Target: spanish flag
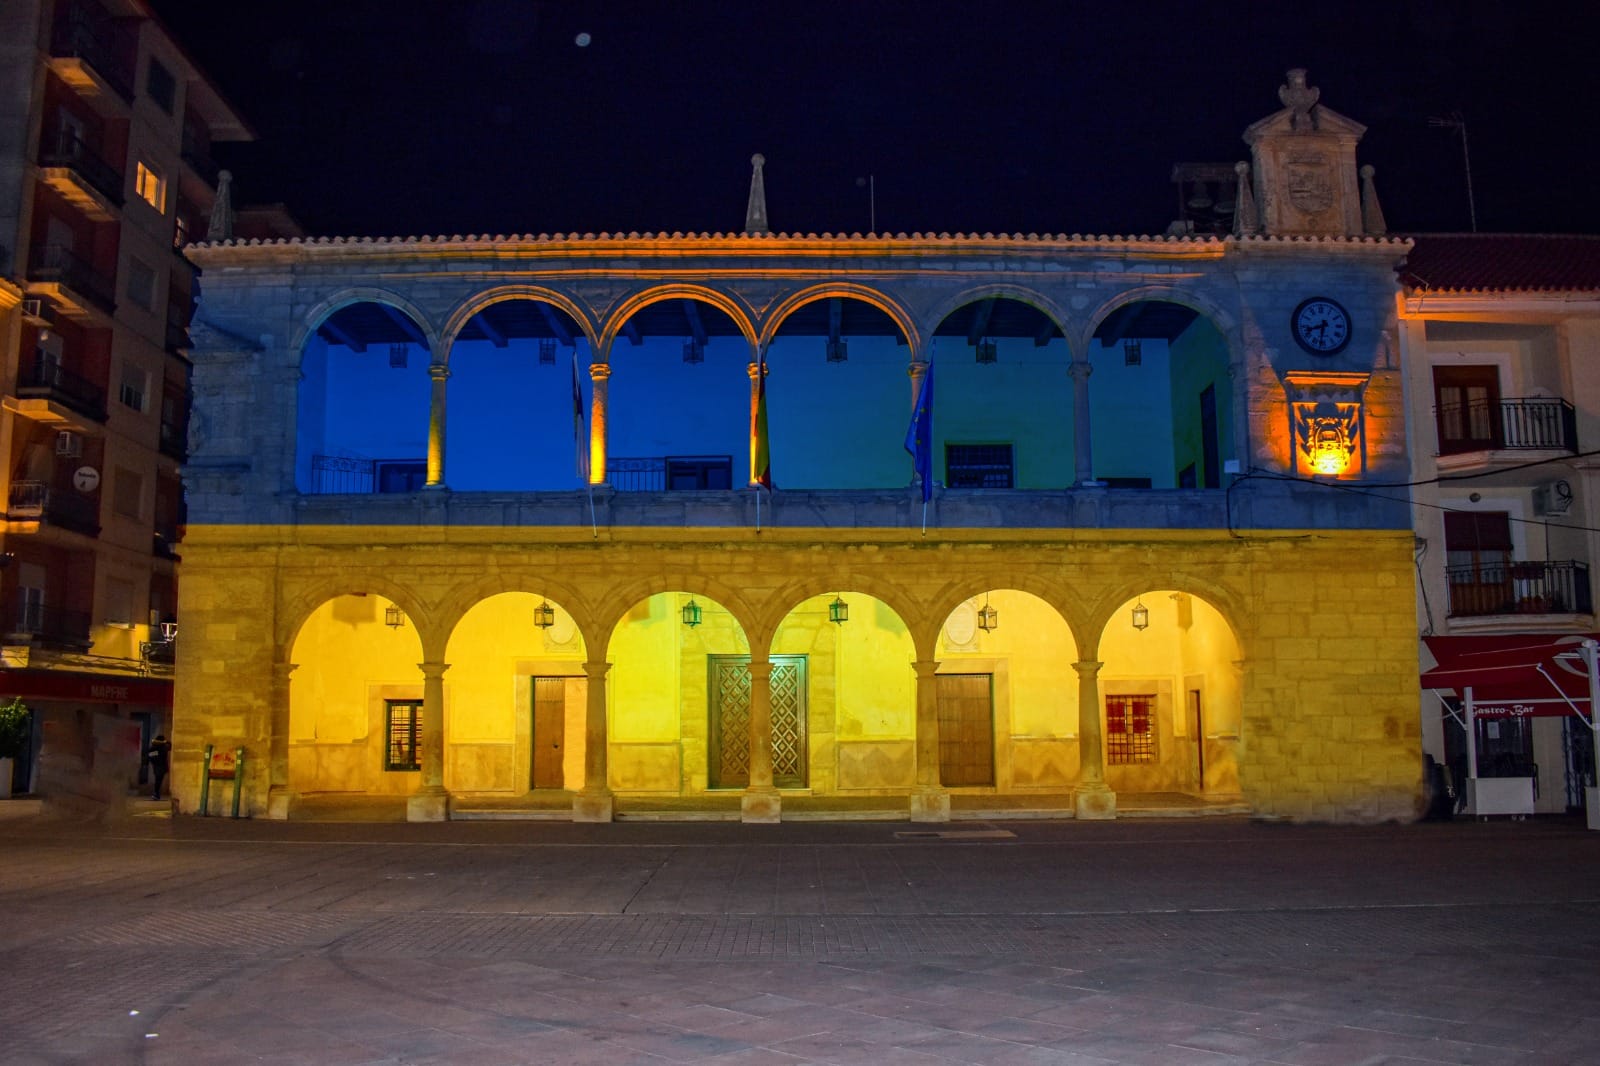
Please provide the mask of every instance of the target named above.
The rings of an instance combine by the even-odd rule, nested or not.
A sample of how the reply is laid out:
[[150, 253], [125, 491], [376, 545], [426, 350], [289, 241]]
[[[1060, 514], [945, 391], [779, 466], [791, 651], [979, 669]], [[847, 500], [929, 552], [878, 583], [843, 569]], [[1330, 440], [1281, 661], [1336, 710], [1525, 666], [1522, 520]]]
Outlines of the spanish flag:
[[770, 465], [770, 452], [766, 387], [765, 351], [763, 347], [758, 357], [757, 394], [751, 422], [751, 486], [762, 485], [770, 491], [773, 487]]

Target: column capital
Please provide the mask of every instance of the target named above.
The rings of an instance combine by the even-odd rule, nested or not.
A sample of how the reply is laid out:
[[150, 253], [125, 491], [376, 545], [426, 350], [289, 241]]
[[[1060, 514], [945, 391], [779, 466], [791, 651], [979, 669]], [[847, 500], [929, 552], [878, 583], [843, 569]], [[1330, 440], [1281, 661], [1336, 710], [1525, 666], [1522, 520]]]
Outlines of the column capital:
[[908, 375], [915, 379], [919, 379], [926, 371], [929, 364], [928, 361], [914, 358], [908, 364], [907, 369]]
[[451, 664], [440, 661], [426, 661], [417, 665], [422, 672], [425, 680], [431, 680], [442, 679], [445, 672], [449, 669]]
[[918, 660], [913, 662], [912, 666], [919, 681], [933, 678], [941, 664], [939, 660]]
[[288, 680], [291, 674], [297, 669], [300, 664], [292, 662], [282, 661], [272, 663], [272, 671], [275, 680], [283, 681]]
[[1097, 676], [1099, 670], [1103, 667], [1104, 663], [1100, 661], [1086, 660], [1075, 662], [1071, 664], [1074, 670], [1078, 673], [1080, 677], [1093, 677]]
[[747, 666], [747, 670], [753, 680], [770, 678], [774, 665], [768, 658], [752, 656]]
[[591, 679], [603, 680], [613, 665], [607, 661], [586, 661], [583, 665], [583, 669], [586, 676]]
[[450, 371], [447, 364], [439, 363], [431, 363], [428, 369], [429, 376], [435, 383], [442, 383], [450, 377]]
[[611, 375], [611, 368], [608, 362], [591, 362], [589, 370], [591, 379], [596, 382], [606, 381]]
[[770, 366], [764, 361], [751, 360], [747, 365], [747, 374], [753, 383], [760, 377], [764, 378], [770, 374]]
[[1069, 363], [1068, 370], [1069, 375], [1075, 379], [1081, 381], [1086, 381], [1088, 377], [1092, 374], [1092, 365], [1086, 360], [1074, 360]]

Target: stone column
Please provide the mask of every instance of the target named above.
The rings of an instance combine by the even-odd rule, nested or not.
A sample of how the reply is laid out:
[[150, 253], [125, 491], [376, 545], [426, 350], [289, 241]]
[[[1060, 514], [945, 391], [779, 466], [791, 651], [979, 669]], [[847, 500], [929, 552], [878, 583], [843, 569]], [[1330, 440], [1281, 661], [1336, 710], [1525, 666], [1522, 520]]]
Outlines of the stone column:
[[749, 748], [749, 784], [742, 798], [742, 822], [775, 823], [781, 821], [781, 799], [773, 783], [772, 746], [771, 683], [772, 664], [766, 657], [753, 654], [748, 669], [750, 681]]
[[608, 745], [606, 676], [612, 664], [605, 661], [593, 661], [583, 664], [587, 679], [584, 760], [584, 786], [574, 798], [573, 818], [575, 822], [609, 822], [613, 820], [614, 804], [608, 781], [607, 749]]
[[451, 373], [447, 365], [435, 362], [428, 367], [431, 384], [430, 416], [428, 432], [427, 477], [426, 488], [445, 488], [446, 395], [446, 383]]
[[289, 784], [290, 676], [299, 664], [281, 661], [272, 665], [272, 679], [269, 694], [269, 781], [267, 818], [271, 820], [287, 820], [291, 814], [294, 796]]
[[592, 362], [590, 368], [592, 387], [590, 437], [590, 484], [605, 484], [608, 478], [607, 465], [608, 435], [608, 385], [611, 369], [608, 362]]
[[749, 421], [750, 430], [749, 439], [748, 484], [753, 487], [757, 484], [756, 473], [757, 426], [762, 379], [770, 372], [763, 360], [753, 359], [747, 365], [747, 374], [750, 380]]
[[909, 413], [914, 413], [929, 363], [919, 359], [913, 359], [908, 366], [908, 372], [911, 392]]
[[1094, 480], [1091, 434], [1090, 399], [1088, 380], [1092, 372], [1092, 367], [1087, 361], [1074, 359], [1068, 368], [1073, 384], [1073, 411], [1075, 467], [1075, 484], [1081, 486]]
[[1080, 661], [1072, 664], [1079, 677], [1079, 738], [1080, 766], [1079, 783], [1073, 794], [1078, 819], [1113, 819], [1116, 814], [1116, 796], [1104, 781], [1104, 760], [1098, 673], [1104, 663], [1097, 661]]
[[422, 772], [421, 787], [408, 798], [407, 821], [446, 821], [449, 816], [449, 797], [443, 785], [444, 753], [444, 698], [443, 675], [450, 665], [436, 660], [418, 664], [424, 676], [423, 719], [421, 734], [422, 754]]
[[919, 660], [912, 664], [916, 677], [916, 739], [915, 746], [916, 768], [916, 786], [910, 800], [910, 820], [917, 822], [948, 822], [950, 818], [950, 794], [941, 785], [939, 755], [939, 732], [936, 677], [939, 661]]

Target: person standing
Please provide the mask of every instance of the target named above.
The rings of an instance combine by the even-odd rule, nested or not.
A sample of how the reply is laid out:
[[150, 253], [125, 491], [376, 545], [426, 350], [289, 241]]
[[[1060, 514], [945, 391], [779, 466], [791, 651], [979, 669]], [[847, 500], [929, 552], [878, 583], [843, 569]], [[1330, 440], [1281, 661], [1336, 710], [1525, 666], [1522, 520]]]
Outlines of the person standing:
[[157, 734], [152, 743], [147, 755], [152, 781], [152, 799], [161, 800], [162, 787], [169, 767], [171, 744], [163, 734]]

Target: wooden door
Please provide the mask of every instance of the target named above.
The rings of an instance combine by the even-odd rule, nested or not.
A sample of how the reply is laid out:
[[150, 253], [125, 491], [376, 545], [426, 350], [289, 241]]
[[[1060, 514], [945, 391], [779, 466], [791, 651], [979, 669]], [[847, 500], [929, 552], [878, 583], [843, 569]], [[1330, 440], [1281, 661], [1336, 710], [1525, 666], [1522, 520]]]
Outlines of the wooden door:
[[531, 787], [535, 789], [560, 789], [564, 787], [564, 735], [566, 711], [565, 704], [566, 677], [534, 677], [532, 687], [533, 710], [531, 768]]
[[[750, 759], [750, 680], [747, 656], [709, 656], [710, 742], [708, 746], [708, 781], [711, 788], [740, 788], [749, 787]], [[802, 788], [808, 781], [806, 686], [806, 657], [802, 655], [783, 655], [771, 657], [772, 758], [774, 785], [781, 788]]]
[[1440, 455], [1501, 447], [1502, 433], [1498, 372], [1495, 366], [1441, 366], [1433, 368]]
[[948, 787], [994, 785], [994, 736], [991, 674], [939, 674], [936, 679], [941, 784]]

